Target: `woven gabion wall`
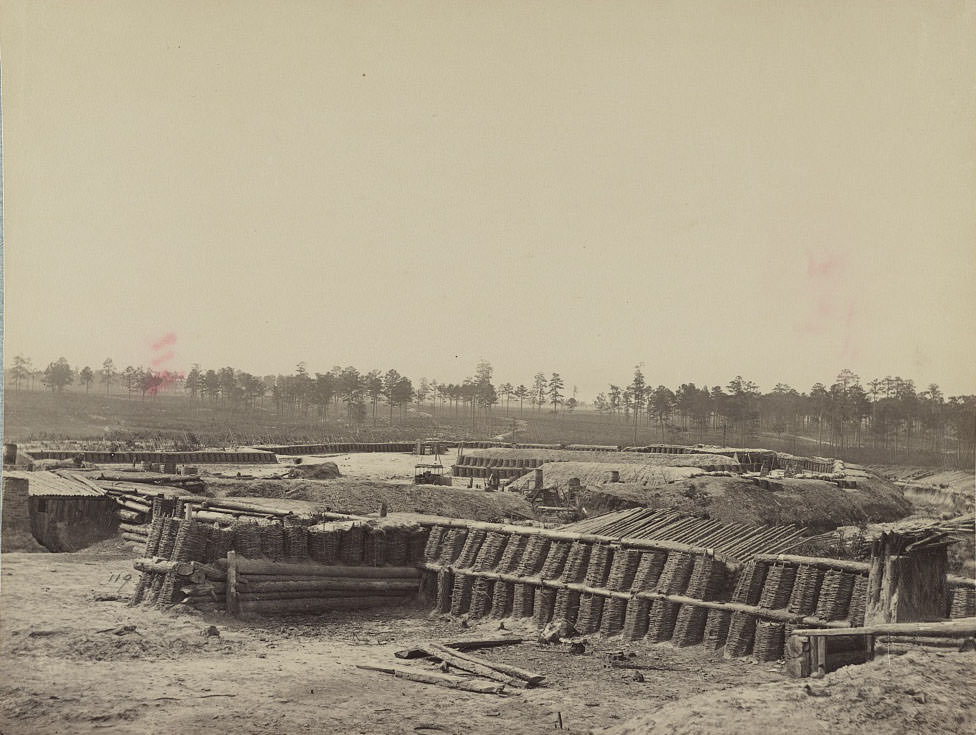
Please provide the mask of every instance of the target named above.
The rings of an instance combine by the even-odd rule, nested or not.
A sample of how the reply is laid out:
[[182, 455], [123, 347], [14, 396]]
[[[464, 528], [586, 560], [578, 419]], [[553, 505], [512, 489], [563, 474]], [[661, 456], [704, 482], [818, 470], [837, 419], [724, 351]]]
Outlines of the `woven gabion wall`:
[[[540, 627], [553, 620], [567, 620], [582, 634], [622, 635], [627, 640], [669, 641], [678, 646], [703, 645], [711, 650], [724, 648], [728, 657], [751, 655], [762, 661], [781, 659], [789, 632], [804, 617], [862, 624], [866, 602], [867, 576], [811, 564], [749, 561], [733, 579], [724, 563], [712, 556], [679, 550], [631, 548], [611, 543], [552, 538], [535, 531], [528, 533], [435, 526], [430, 530], [424, 560], [449, 567], [456, 576], [442, 592], [453, 599], [437, 601], [438, 609], [473, 616], [530, 618]], [[976, 602], [972, 588], [952, 588], [946, 607], [960, 616]], [[751, 609], [714, 607], [727, 599]]]

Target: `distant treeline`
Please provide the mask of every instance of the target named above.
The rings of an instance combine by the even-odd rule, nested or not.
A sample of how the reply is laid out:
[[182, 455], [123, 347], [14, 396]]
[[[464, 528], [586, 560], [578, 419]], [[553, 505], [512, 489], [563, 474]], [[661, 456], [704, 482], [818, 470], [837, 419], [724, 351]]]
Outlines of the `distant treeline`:
[[[722, 441], [748, 443], [761, 435], [811, 440], [839, 455], [866, 448], [883, 450], [884, 456], [906, 458], [920, 452], [964, 458], [976, 453], [976, 395], [946, 397], [935, 383], [919, 392], [913, 381], [895, 377], [876, 378], [864, 384], [854, 372], [844, 369], [829, 386], [819, 382], [803, 393], [782, 382], [764, 394], [756, 384], [737, 375], [725, 386], [700, 386], [686, 382], [674, 389], [660, 385], [653, 389], [638, 366], [628, 384], [612, 384], [595, 398], [592, 407], [609, 421], [632, 424], [636, 441], [638, 427], [656, 427], [660, 440], [691, 442], [720, 434]], [[311, 372], [300, 362], [292, 374], [259, 377], [232, 367], [205, 369], [197, 364], [186, 374], [129, 366], [119, 370], [109, 357], [100, 368], [72, 368], [64, 357], [42, 369], [34, 369], [30, 360], [18, 355], [7, 373], [7, 384], [15, 389], [34, 389], [38, 384], [56, 393], [77, 382], [88, 392], [97, 381], [109, 395], [115, 386], [130, 397], [152, 398], [161, 393], [185, 395], [191, 401], [209, 402], [237, 410], [270, 409], [283, 414], [343, 418], [354, 423], [376, 418], [381, 404], [388, 412], [391, 424], [396, 410], [402, 418], [404, 407], [412, 402], [436, 415], [444, 411], [489, 431], [494, 407], [502, 404], [507, 416], [515, 403], [521, 416], [528, 409], [557, 415], [582, 409], [574, 394], [567, 396], [565, 382], [559, 373], [537, 373], [528, 384], [492, 383], [494, 369], [486, 359], [478, 362], [473, 375], [456, 384], [421, 377], [417, 383], [393, 369], [361, 371], [353, 366], [336, 366], [327, 372]]]
[[914, 450], [965, 457], [976, 451], [976, 395], [946, 397], [935, 383], [918, 392], [913, 381], [895, 377], [876, 378], [863, 385], [858, 375], [845, 368], [830, 386], [817, 382], [805, 394], [782, 382], [764, 394], [756, 384], [737, 375], [723, 388], [683, 383], [675, 390], [663, 385], [651, 388], [638, 367], [629, 385], [610, 385], [608, 391], [600, 393], [593, 404], [597, 411], [637, 425], [658, 425], [661, 438], [685, 432], [700, 436], [721, 431], [727, 441], [744, 441], [761, 433], [809, 438], [839, 454], [862, 448], [883, 449], [889, 455], [909, 456]]

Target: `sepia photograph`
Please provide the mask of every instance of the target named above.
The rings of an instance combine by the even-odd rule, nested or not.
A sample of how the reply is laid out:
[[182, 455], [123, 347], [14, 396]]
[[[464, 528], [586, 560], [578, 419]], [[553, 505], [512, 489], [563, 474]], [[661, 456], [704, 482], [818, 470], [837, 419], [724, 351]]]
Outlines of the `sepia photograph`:
[[0, 0], [0, 284], [2, 459], [0, 503], [0, 735], [296, 735], [520, 735], [961, 734], [976, 728], [976, 0], [15, 0]]

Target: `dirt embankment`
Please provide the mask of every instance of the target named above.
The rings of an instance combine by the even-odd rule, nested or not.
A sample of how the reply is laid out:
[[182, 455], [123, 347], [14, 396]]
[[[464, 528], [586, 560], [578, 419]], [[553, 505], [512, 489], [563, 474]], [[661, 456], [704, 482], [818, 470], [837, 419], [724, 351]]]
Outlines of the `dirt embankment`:
[[678, 511], [727, 523], [732, 522], [756, 525], [802, 525], [817, 531], [827, 531], [843, 525], [855, 525], [871, 521], [892, 521], [903, 517], [911, 511], [911, 505], [896, 488], [879, 479], [858, 479], [858, 488], [840, 488], [830, 482], [820, 480], [786, 479], [775, 480], [769, 488], [762, 487], [745, 478], [720, 476], [701, 475], [691, 478], [654, 484], [610, 483], [588, 487], [583, 494], [584, 505], [591, 514], [630, 507], [670, 508]]
[[495, 492], [440, 486], [431, 486], [346, 479], [326, 481], [292, 479], [272, 480], [252, 479], [207, 479], [208, 489], [217, 497], [261, 497], [311, 501], [326, 510], [356, 514], [375, 513], [384, 502], [389, 512], [417, 513], [483, 521], [501, 521], [507, 519], [532, 519], [533, 513], [532, 506], [521, 496], [513, 493]]
[[606, 731], [607, 735], [635, 735], [649, 733], [680, 735], [744, 732], [768, 733], [788, 731], [792, 735], [821, 735], [825, 732], [842, 733], [972, 733], [976, 728], [976, 688], [972, 687], [973, 653], [940, 652], [918, 649], [899, 656], [884, 657], [867, 664], [841, 668], [820, 681], [810, 680], [772, 683], [751, 688], [739, 687], [721, 692], [704, 694], [667, 704], [654, 712], [634, 719]]
[[976, 496], [976, 473], [972, 470], [946, 470], [930, 468], [891, 466], [870, 466], [870, 470], [892, 482], [903, 491], [905, 496], [918, 509], [935, 513], [955, 515], [973, 513]]

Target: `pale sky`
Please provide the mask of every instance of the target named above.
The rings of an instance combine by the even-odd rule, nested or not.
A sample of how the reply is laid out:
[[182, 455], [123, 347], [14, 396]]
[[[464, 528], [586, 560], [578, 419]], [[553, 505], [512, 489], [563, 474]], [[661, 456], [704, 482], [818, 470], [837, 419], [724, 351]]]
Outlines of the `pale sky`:
[[[169, 370], [229, 365], [258, 374], [289, 372], [302, 360], [315, 372], [342, 363], [458, 382], [487, 357], [498, 381], [529, 382], [536, 371], [557, 372], [588, 401], [611, 382], [627, 384], [638, 361], [651, 384], [723, 384], [739, 373], [767, 390], [780, 381], [804, 390], [849, 366], [865, 380], [890, 374], [940, 384], [949, 395], [976, 391], [976, 2], [818, 0], [814, 2], [222, 2], [0, 2], [4, 166], [5, 363], [22, 353], [41, 367], [63, 355], [73, 364], [143, 364], [170, 350]], [[176, 337], [162, 352], [152, 347], [168, 334]]]

